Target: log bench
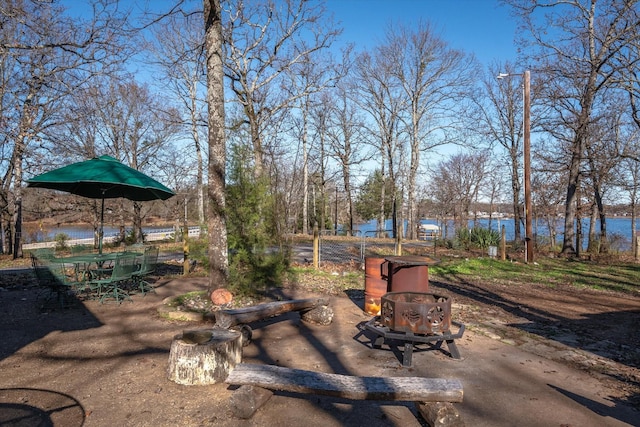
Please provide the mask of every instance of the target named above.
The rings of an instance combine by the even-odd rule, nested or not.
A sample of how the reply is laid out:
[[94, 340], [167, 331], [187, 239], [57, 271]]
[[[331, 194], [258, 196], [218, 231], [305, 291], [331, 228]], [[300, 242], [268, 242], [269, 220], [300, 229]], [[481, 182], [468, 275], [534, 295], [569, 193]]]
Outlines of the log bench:
[[239, 363], [231, 371], [225, 382], [232, 385], [251, 385], [273, 390], [324, 395], [357, 400], [417, 401], [430, 402], [462, 402], [463, 396], [463, 388], [461, 382], [456, 379], [449, 379], [414, 377], [361, 377], [329, 373], [324, 373], [267, 365]]
[[214, 312], [216, 326], [223, 328], [229, 328], [237, 325], [250, 323], [293, 311], [298, 311], [302, 312], [302, 318], [316, 323], [326, 324], [330, 323], [333, 316], [333, 312], [319, 311], [323, 308], [327, 309], [329, 302], [328, 298], [312, 298], [305, 299], [271, 302], [243, 308], [219, 310]]
[[457, 411], [452, 404], [463, 400], [463, 387], [458, 379], [449, 379], [414, 377], [359, 377], [339, 374], [325, 373], [267, 365], [239, 363], [231, 371], [225, 382], [228, 384], [241, 386], [236, 392], [238, 397], [232, 397], [231, 404], [233, 413], [240, 418], [249, 418], [271, 397], [271, 390], [322, 395], [357, 400], [414, 401], [419, 412], [431, 427], [464, 427], [465, 425]]

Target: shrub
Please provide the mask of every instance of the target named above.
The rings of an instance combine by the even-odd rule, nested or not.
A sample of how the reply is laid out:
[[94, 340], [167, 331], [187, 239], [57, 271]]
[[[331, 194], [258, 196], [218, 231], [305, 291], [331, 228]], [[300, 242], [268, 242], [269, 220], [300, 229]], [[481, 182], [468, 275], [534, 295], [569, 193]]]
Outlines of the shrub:
[[486, 228], [480, 227], [474, 227], [471, 231], [471, 242], [481, 248], [485, 249], [491, 246], [498, 246], [500, 242], [500, 235], [498, 231]]
[[189, 258], [196, 261], [201, 266], [207, 271], [209, 267], [208, 248], [208, 238], [199, 238], [197, 239], [189, 239], [188, 243], [189, 249]]
[[229, 287], [235, 294], [243, 296], [254, 296], [264, 289], [275, 286], [281, 286], [284, 280], [285, 276], [289, 271], [289, 254], [287, 250], [278, 252], [256, 254], [248, 252], [244, 250], [239, 250], [232, 254], [230, 262], [230, 274]]
[[65, 250], [69, 249], [68, 242], [70, 239], [69, 235], [65, 233], [57, 233], [54, 237], [54, 241], [57, 243], [55, 244], [56, 250]]
[[500, 242], [500, 234], [498, 231], [477, 226], [471, 229], [463, 228], [456, 230], [456, 241], [458, 246], [468, 250], [475, 247], [485, 249], [491, 246], [498, 246]]

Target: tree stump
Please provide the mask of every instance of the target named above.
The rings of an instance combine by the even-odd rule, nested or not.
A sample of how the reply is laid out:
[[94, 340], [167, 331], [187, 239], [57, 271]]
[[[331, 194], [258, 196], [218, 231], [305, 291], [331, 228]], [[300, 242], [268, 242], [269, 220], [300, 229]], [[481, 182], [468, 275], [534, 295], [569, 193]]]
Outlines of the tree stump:
[[179, 384], [188, 385], [201, 385], [223, 383], [231, 371], [241, 361], [242, 353], [242, 334], [237, 331], [217, 328], [185, 331], [175, 336], [171, 345], [168, 370], [169, 379]]

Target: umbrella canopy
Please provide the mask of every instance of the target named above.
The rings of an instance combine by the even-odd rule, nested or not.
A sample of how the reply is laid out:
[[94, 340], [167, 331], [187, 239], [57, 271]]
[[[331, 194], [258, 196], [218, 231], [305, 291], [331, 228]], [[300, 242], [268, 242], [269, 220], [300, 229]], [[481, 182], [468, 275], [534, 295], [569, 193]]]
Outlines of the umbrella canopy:
[[110, 156], [104, 155], [103, 156], [85, 161], [71, 164], [39, 175], [27, 181], [29, 187], [37, 187], [63, 191], [90, 198], [98, 199], [123, 197], [134, 201], [165, 200], [175, 195], [173, 191], [159, 182], [137, 170], [129, 167]]
[[126, 198], [133, 201], [165, 200], [175, 195], [173, 191], [159, 182], [137, 170], [127, 166], [110, 156], [104, 155], [85, 161], [71, 164], [39, 175], [27, 181], [29, 187], [44, 188], [63, 191], [82, 196], [95, 199], [102, 199], [101, 226], [99, 237], [99, 249], [102, 253], [102, 233], [104, 218], [104, 198]]

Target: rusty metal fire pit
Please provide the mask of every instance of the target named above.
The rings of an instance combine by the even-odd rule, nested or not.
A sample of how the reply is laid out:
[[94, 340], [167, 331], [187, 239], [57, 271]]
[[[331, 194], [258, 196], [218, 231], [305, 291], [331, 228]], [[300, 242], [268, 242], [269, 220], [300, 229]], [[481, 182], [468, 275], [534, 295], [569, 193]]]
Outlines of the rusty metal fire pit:
[[[454, 340], [462, 337], [465, 325], [451, 320], [451, 299], [446, 296], [422, 292], [389, 292], [381, 297], [381, 314], [365, 324], [366, 329], [375, 333], [380, 336], [372, 343], [374, 347], [379, 348], [387, 339], [400, 341], [404, 342], [403, 366], [411, 366], [414, 343], [434, 343], [435, 348], [440, 348], [442, 342], [446, 342], [451, 356], [456, 359], [461, 358]], [[451, 324], [458, 327], [458, 333], [451, 333]]]

